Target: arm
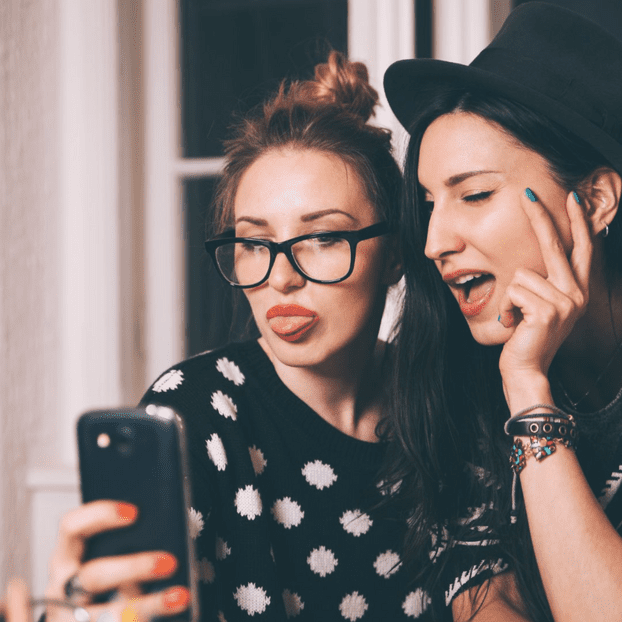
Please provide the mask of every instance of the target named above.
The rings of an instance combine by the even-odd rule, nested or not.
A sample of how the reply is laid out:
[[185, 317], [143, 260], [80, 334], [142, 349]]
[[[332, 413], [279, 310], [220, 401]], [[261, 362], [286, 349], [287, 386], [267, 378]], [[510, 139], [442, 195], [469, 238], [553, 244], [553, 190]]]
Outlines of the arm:
[[[534, 551], [547, 597], [556, 622], [622, 620], [622, 539], [610, 523], [591, 491], [573, 450], [566, 449], [558, 443], [557, 452], [539, 462], [529, 457], [520, 478]], [[547, 375], [550, 363], [587, 304], [592, 247], [588, 225], [579, 206], [569, 198], [567, 205], [574, 245], [569, 262], [564, 253], [554, 226], [541, 203], [524, 204], [539, 242], [548, 273], [547, 279], [529, 271], [517, 272], [513, 284], [508, 287], [505, 304], [501, 309], [503, 319], [512, 315], [512, 310], [518, 308], [523, 316], [519, 323], [509, 320], [507, 326], [515, 330], [505, 345], [499, 362], [505, 394], [511, 414], [538, 403], [553, 403]]]

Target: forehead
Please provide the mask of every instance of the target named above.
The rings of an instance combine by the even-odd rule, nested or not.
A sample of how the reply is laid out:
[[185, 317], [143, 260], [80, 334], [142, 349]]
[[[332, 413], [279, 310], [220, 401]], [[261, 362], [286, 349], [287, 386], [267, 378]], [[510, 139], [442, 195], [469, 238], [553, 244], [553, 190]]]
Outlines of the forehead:
[[371, 209], [363, 183], [354, 168], [337, 155], [311, 150], [284, 149], [270, 151], [262, 155], [245, 171], [240, 180], [234, 202], [235, 217], [254, 215], [268, 217], [282, 215], [300, 215], [306, 212], [336, 208], [355, 213], [365, 212]]
[[434, 120], [426, 130], [421, 141], [418, 172], [420, 180], [423, 185], [471, 170], [492, 170], [509, 171], [528, 158], [539, 156], [522, 145], [495, 123], [471, 113], [458, 112], [444, 115]]

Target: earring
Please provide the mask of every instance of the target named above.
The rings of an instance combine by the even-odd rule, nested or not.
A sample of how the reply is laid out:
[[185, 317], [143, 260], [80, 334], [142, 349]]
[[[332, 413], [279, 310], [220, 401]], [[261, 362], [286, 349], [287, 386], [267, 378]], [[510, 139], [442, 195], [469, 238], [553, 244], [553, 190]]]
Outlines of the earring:
[[604, 229], [601, 230], [600, 234], [602, 238], [606, 238], [608, 236], [609, 232], [609, 228], [607, 224], [606, 223]]

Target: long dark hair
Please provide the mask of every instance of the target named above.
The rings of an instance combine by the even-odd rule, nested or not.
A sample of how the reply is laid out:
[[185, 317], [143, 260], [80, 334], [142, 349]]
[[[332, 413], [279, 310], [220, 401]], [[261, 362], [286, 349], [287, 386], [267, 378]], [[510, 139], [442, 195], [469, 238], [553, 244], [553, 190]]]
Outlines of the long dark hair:
[[[443, 568], [430, 562], [429, 547], [444, 532], [451, 555], [451, 542], [469, 538], [468, 530], [477, 530], [501, 541], [499, 547], [490, 547], [492, 568], [500, 551], [516, 572], [519, 588], [529, 614], [536, 620], [552, 620], [531, 546], [524, 507], [516, 525], [509, 525], [511, 477], [508, 461], [509, 443], [502, 426], [508, 415], [497, 364], [502, 347], [484, 347], [475, 342], [458, 307], [433, 263], [424, 256], [429, 216], [424, 205], [418, 178], [419, 149], [423, 134], [434, 119], [455, 112], [473, 113], [495, 124], [519, 144], [541, 155], [547, 161], [553, 178], [570, 191], [600, 166], [610, 166], [602, 155], [557, 124], [519, 104], [482, 91], [447, 89], [408, 128], [411, 135], [404, 168], [405, 188], [402, 204], [401, 227], [405, 273], [404, 303], [395, 344], [396, 351], [392, 413], [394, 443], [398, 444], [385, 478], [387, 490], [393, 490], [393, 499], [412, 515], [404, 553], [415, 571], [419, 570], [431, 591], [439, 581]], [[609, 275], [622, 274], [620, 217], [612, 222], [605, 246], [605, 262]], [[463, 518], [476, 505], [487, 509], [466, 525]]]

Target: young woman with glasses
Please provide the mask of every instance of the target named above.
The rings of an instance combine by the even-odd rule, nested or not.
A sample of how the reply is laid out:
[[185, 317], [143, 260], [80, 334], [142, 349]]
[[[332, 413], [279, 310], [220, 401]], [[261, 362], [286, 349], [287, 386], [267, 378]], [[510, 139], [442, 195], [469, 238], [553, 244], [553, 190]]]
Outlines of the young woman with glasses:
[[[349, 63], [334, 51], [326, 64], [317, 67], [315, 79], [285, 86], [257, 113], [242, 120], [225, 146], [227, 162], [215, 199], [214, 234], [205, 245], [223, 279], [246, 294], [261, 337], [193, 357], [170, 368], [152, 386], [142, 400], [172, 407], [181, 415], [189, 447], [193, 500], [189, 514], [196, 544], [203, 620], [406, 620], [416, 618], [428, 602], [401, 565], [400, 551], [406, 520], [379, 504], [382, 498], [376, 478], [387, 448], [381, 437], [391, 348], [377, 337], [388, 288], [400, 279], [402, 271], [394, 236], [401, 176], [391, 153], [389, 132], [367, 123], [378, 100], [361, 63]], [[101, 502], [84, 505], [64, 518], [47, 596], [59, 598], [79, 585], [83, 607], [95, 619], [104, 605], [91, 605], [91, 594], [117, 588], [123, 598], [137, 595], [134, 585], [172, 572], [175, 562], [160, 552], [80, 563], [85, 537], [135, 520], [132, 508]], [[187, 606], [188, 594], [179, 590], [145, 596], [134, 602], [138, 613], [168, 615]], [[50, 616], [58, 621], [63, 611]]]

